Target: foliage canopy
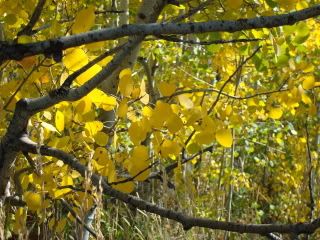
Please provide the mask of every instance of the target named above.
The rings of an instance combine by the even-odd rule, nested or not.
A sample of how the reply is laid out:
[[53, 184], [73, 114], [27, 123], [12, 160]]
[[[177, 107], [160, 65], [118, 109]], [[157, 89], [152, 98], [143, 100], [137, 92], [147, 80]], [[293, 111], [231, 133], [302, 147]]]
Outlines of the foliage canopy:
[[[319, 179], [320, 109], [319, 97], [320, 75], [319, 61], [320, 51], [320, 6], [316, 0], [202, 0], [107, 0], [102, 1], [28, 0], [6, 1], [0, 2], [0, 126], [1, 146], [0, 153], [1, 239], [16, 236], [26, 238], [38, 234], [53, 238], [66, 238], [71, 235], [83, 238], [89, 233], [93, 238], [127, 238], [119, 233], [109, 232], [113, 212], [105, 207], [123, 202], [132, 207], [181, 223], [183, 230], [174, 224], [171, 229], [161, 226], [159, 232], [165, 231], [171, 237], [180, 235], [192, 228], [198, 239], [207, 237], [241, 239], [238, 233], [259, 234], [246, 237], [263, 236], [273, 239], [306, 234], [317, 239], [320, 219]], [[141, 238], [150, 237], [149, 232], [133, 220], [134, 216], [128, 218], [132, 225], [136, 224]], [[95, 216], [95, 223], [90, 227], [89, 216]], [[74, 234], [75, 224], [84, 229]], [[211, 229], [226, 230], [215, 233]], [[203, 228], [199, 232], [194, 226]]]

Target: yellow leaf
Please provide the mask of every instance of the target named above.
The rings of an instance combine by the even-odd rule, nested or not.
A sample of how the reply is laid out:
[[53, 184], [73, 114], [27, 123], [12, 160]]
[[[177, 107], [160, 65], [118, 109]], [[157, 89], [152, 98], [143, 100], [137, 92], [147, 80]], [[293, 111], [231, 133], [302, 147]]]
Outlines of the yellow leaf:
[[294, 8], [296, 4], [299, 0], [278, 0], [278, 2], [279, 6], [285, 9], [290, 10]]
[[92, 102], [90, 97], [86, 96], [86, 97], [74, 103], [75, 107], [75, 111], [80, 114], [83, 115], [91, 111]]
[[129, 135], [131, 140], [135, 145], [139, 145], [146, 137], [147, 133], [145, 130], [144, 126], [139, 122], [132, 122], [131, 125], [128, 130]]
[[88, 31], [94, 25], [95, 19], [94, 6], [89, 6], [89, 7], [80, 11], [76, 16], [75, 21], [72, 27], [72, 33], [75, 34]]
[[189, 109], [193, 108], [194, 105], [192, 101], [186, 94], [181, 94], [183, 95], [179, 95], [178, 98], [180, 103], [184, 108]]
[[140, 89], [140, 100], [143, 104], [147, 105], [149, 103], [150, 97], [146, 90], [146, 86], [145, 81], [142, 80], [141, 82]]
[[176, 90], [176, 85], [172, 83], [171, 83], [162, 82], [158, 84], [158, 86], [160, 93], [164, 96], [171, 96]]
[[123, 118], [125, 118], [127, 114], [128, 110], [127, 99], [124, 99], [120, 102], [117, 112], [118, 117]]
[[[112, 185], [112, 189], [113, 188], [119, 191], [126, 193], [130, 193], [134, 191], [135, 187], [134, 183], [131, 181], [123, 183], [120, 184]], [[121, 178], [117, 179], [117, 181], [121, 181], [126, 179], [124, 178]]]
[[60, 132], [62, 132], [64, 130], [65, 124], [64, 119], [64, 115], [61, 111], [57, 110], [56, 112], [55, 119], [55, 123], [56, 129]]
[[315, 85], [315, 79], [313, 75], [308, 75], [310, 76], [305, 76], [303, 82], [303, 84], [302, 85], [305, 90], [307, 90], [312, 89]]
[[132, 91], [131, 96], [132, 98], [136, 99], [140, 97], [140, 93], [141, 91], [140, 87], [134, 87]]
[[63, 63], [66, 67], [67, 69], [71, 71], [75, 71], [79, 69], [88, 63], [88, 58], [85, 52], [80, 48], [71, 48], [73, 49], [68, 49], [64, 58], [63, 59]]
[[226, 7], [229, 9], [234, 10], [238, 10], [241, 6], [243, 4], [243, 0], [226, 0], [225, 3]]
[[151, 117], [153, 112], [152, 108], [148, 107], [149, 106], [144, 106], [142, 110], [142, 115], [146, 117]]
[[183, 128], [183, 123], [179, 116], [176, 114], [172, 114], [167, 121], [167, 127], [169, 131], [173, 134], [177, 132], [182, 128]]
[[148, 148], [145, 146], [138, 146], [134, 148], [132, 155], [126, 162], [127, 164], [127, 168], [129, 173], [132, 177], [136, 176], [135, 180], [139, 181], [143, 181], [148, 178], [148, 177], [150, 173], [150, 169], [146, 169], [148, 168], [150, 164], [150, 160], [148, 158]]
[[127, 69], [124, 69], [120, 72], [119, 77], [120, 78], [118, 87], [120, 92], [123, 96], [128, 97], [130, 96], [133, 90], [133, 81], [131, 77], [131, 71], [129, 68], [125, 68]]
[[103, 67], [107, 65], [108, 63], [112, 61], [113, 57], [111, 56], [109, 56], [105, 58], [99, 62], [97, 63], [102, 67]]
[[97, 149], [96, 147], [94, 154], [93, 159], [97, 160], [98, 163], [103, 166], [104, 165], [108, 164], [109, 162], [109, 158], [108, 153], [106, 149], [107, 148], [102, 147], [98, 147]]
[[306, 104], [311, 105], [312, 104], [312, 100], [310, 98], [307, 94], [303, 92], [301, 95], [301, 99], [303, 103], [304, 102]]
[[132, 72], [130, 68], [126, 68], [122, 70], [121, 71], [119, 74], [119, 79], [124, 78], [131, 78], [132, 74]]
[[102, 132], [98, 132], [94, 137], [96, 144], [98, 144], [100, 146], [106, 146], [108, 142], [109, 137], [106, 133]]
[[86, 135], [88, 136], [92, 136], [92, 137], [97, 134], [97, 132], [101, 131], [103, 128], [103, 123], [99, 121], [92, 121], [90, 122], [86, 122], [85, 125]]
[[233, 138], [232, 134], [231, 129], [221, 129], [223, 130], [219, 130], [216, 134], [216, 139], [218, 142], [220, 144], [225, 147], [231, 147], [233, 142]]
[[71, 176], [66, 175], [62, 177], [61, 186], [66, 186], [73, 185], [73, 180]]
[[195, 136], [195, 142], [199, 143], [197, 144], [205, 145], [209, 144], [213, 142], [215, 138], [214, 132], [206, 129], [201, 131]]
[[138, 146], [137, 146], [133, 149], [132, 156], [130, 159], [135, 167], [136, 167], [142, 170], [142, 168], [144, 168], [149, 165], [147, 161], [148, 157], [148, 148], [145, 146], [140, 145]]
[[269, 115], [267, 115], [271, 118], [277, 120], [275, 119], [280, 119], [282, 116], [283, 112], [281, 108], [279, 107], [275, 108], [271, 108], [269, 111]]
[[117, 104], [116, 98], [111, 96], [109, 96], [102, 91], [97, 89], [92, 90], [87, 96], [87, 97], [91, 99], [91, 100], [96, 106], [97, 107], [102, 108], [106, 111], [109, 111], [114, 109]]
[[157, 101], [156, 106], [152, 113], [152, 115], [150, 118], [151, 125], [155, 127], [159, 128], [163, 126], [165, 122], [171, 114], [173, 114], [172, 110], [169, 104], [161, 101]]
[[25, 202], [26, 202], [29, 209], [33, 211], [35, 211], [41, 208], [42, 204], [42, 198], [41, 194], [29, 191], [28, 191], [23, 194]]
[[161, 153], [162, 157], [167, 157], [178, 156], [180, 153], [181, 149], [180, 145], [176, 142], [169, 140], [165, 139], [162, 144], [161, 147]]
[[96, 64], [94, 65], [86, 71], [83, 73], [78, 77], [77, 76], [76, 82], [82, 85], [83, 84], [92, 78], [98, 73], [100, 72], [102, 68], [98, 65]]
[[62, 189], [53, 189], [50, 191], [51, 195], [51, 197], [53, 197], [55, 199], [59, 199], [72, 190], [68, 188], [64, 188]]

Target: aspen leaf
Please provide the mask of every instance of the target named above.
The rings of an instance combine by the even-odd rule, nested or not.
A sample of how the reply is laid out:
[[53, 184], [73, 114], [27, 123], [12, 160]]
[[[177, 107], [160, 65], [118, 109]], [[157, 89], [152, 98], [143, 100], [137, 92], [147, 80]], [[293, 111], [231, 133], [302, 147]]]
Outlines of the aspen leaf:
[[306, 93], [302, 93], [301, 96], [302, 103], [303, 102], [306, 104], [311, 105], [312, 104], [312, 100], [310, 98]]
[[59, 199], [65, 195], [66, 194], [72, 191], [70, 190], [72, 189], [64, 188], [62, 189], [52, 189], [51, 192], [51, 196], [55, 199]]
[[123, 96], [128, 97], [130, 96], [133, 90], [133, 81], [131, 77], [131, 71], [128, 67], [127, 69], [124, 69], [120, 72], [119, 77], [120, 78], [118, 87], [120, 92]]
[[179, 95], [178, 98], [180, 103], [184, 108], [189, 109], [193, 108], [194, 105], [191, 99], [189, 97], [188, 98], [186, 94], [181, 94], [183, 95]]
[[[129, 172], [132, 177], [136, 176], [134, 180], [143, 181], [148, 177], [150, 173], [150, 169], [147, 169], [150, 163], [150, 160], [148, 160], [148, 148], [145, 146], [138, 146], [134, 148], [132, 155], [127, 161], [128, 172]], [[143, 173], [142, 173], [137, 176], [136, 175], [143, 171]]]
[[165, 139], [162, 144], [161, 147], [161, 153], [162, 157], [176, 156], [180, 154], [181, 149], [180, 145], [176, 142], [166, 139]]
[[135, 99], [139, 98], [141, 90], [140, 87], [134, 87], [131, 94], [131, 97]]
[[183, 123], [179, 116], [176, 114], [172, 114], [167, 121], [167, 127], [169, 131], [173, 134], [177, 132], [183, 127]]
[[161, 101], [157, 101], [156, 106], [152, 113], [152, 116], [150, 117], [151, 125], [158, 128], [163, 126], [165, 122], [168, 118], [170, 116], [173, 114], [172, 110], [169, 104]]
[[151, 108], [147, 106], [143, 107], [142, 111], [142, 115], [146, 117], [151, 117], [153, 112], [152, 108]]
[[75, 111], [80, 114], [82, 115], [87, 113], [91, 111], [92, 103], [91, 98], [87, 97], [84, 98], [80, 100], [75, 103], [74, 103], [76, 107], [75, 106]]
[[232, 146], [233, 140], [231, 129], [222, 129], [216, 132], [216, 139], [219, 144], [225, 147], [229, 147], [228, 148]]
[[145, 130], [143, 126], [141, 126], [140, 122], [132, 122], [131, 125], [128, 130], [129, 135], [131, 140], [135, 145], [139, 145], [146, 137], [147, 132]]
[[271, 118], [276, 120], [281, 118], [281, 117], [283, 113], [282, 109], [279, 107], [275, 108], [271, 108], [269, 111], [269, 115], [267, 115]]
[[72, 33], [75, 34], [76, 34], [88, 31], [94, 25], [95, 19], [94, 6], [89, 6], [89, 7], [80, 11], [76, 16], [74, 24], [72, 26]]
[[147, 105], [149, 103], [150, 97], [148, 93], [146, 91], [146, 86], [145, 81], [142, 80], [140, 87], [140, 100], [143, 104]]
[[101, 147], [97, 147], [95, 150], [94, 154], [93, 159], [97, 160], [98, 163], [103, 166], [104, 165], [108, 164], [109, 158], [108, 153], [106, 149], [107, 148]]
[[66, 67], [67, 69], [71, 71], [75, 71], [79, 69], [88, 63], [88, 58], [84, 51], [80, 48], [71, 48], [73, 49], [68, 49], [64, 58], [63, 59], [63, 63]]
[[197, 144], [205, 145], [209, 144], [213, 142], [215, 138], [214, 132], [209, 130], [205, 130], [207, 129], [200, 131], [195, 137], [195, 142], [199, 143]]
[[102, 68], [98, 65], [96, 64], [94, 65], [86, 71], [83, 73], [78, 77], [77, 76], [76, 82], [80, 84], [81, 85], [83, 84], [92, 78], [98, 73], [100, 72]]
[[309, 90], [313, 88], [315, 85], [315, 79], [313, 75], [308, 75], [310, 76], [305, 76], [303, 82], [303, 84], [302, 85], [305, 90]]
[[23, 194], [25, 202], [26, 202], [29, 209], [33, 211], [35, 211], [41, 208], [42, 204], [42, 198], [41, 194], [29, 191], [28, 191]]
[[128, 111], [127, 99], [124, 99], [120, 102], [117, 112], [118, 117], [123, 118], [125, 118]]
[[108, 142], [109, 137], [106, 133], [102, 132], [97, 132], [97, 133], [94, 137], [96, 144], [98, 144], [100, 146], [106, 146]]
[[146, 161], [148, 158], [148, 148], [145, 146], [139, 145], [134, 148], [132, 153], [132, 157], [130, 158], [133, 163], [134, 166], [140, 169], [145, 168], [147, 165], [148, 167], [148, 162]]
[[93, 121], [89, 122], [86, 122], [85, 125], [86, 132], [87, 136], [93, 136], [97, 134], [97, 132], [101, 131], [103, 128], [103, 123], [99, 121]]
[[107, 111], [113, 110], [116, 107], [117, 103], [116, 98], [112, 96], [110, 96], [106, 94], [102, 91], [97, 89], [95, 89], [92, 91], [87, 95], [96, 106], [102, 108]]
[[238, 10], [241, 6], [243, 4], [243, 0], [226, 0], [225, 3], [226, 7], [229, 9], [234, 10]]
[[162, 82], [158, 84], [158, 86], [160, 93], [164, 96], [171, 96], [176, 90], [176, 85], [172, 83], [171, 83]]
[[196, 143], [191, 143], [187, 145], [187, 149], [188, 153], [193, 154], [195, 154], [201, 150], [201, 147]]
[[65, 126], [64, 115], [61, 111], [57, 110], [56, 112], [55, 119], [55, 123], [56, 129], [60, 132], [62, 132], [63, 131]]
[[[112, 185], [112, 189], [113, 188], [119, 191], [126, 193], [130, 193], [134, 191], [135, 187], [134, 183], [132, 181], [128, 181], [128, 182], [117, 184]], [[121, 181], [126, 179], [125, 178], [118, 178], [117, 181]]]

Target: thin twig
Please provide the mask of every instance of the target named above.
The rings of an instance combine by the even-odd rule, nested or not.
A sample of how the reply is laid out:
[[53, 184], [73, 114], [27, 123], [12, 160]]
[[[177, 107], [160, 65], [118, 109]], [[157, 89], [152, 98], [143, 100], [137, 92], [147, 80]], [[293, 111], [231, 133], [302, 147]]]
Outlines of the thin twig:
[[224, 83], [221, 88], [217, 96], [215, 101], [213, 103], [208, 111], [208, 113], [211, 113], [214, 108], [218, 102], [223, 91], [226, 86], [233, 78], [244, 65], [261, 49], [261, 46], [259, 46], [252, 54], [243, 61], [229, 77]]
[[22, 30], [18, 32], [17, 36], [26, 35], [30, 36], [31, 34], [32, 36], [33, 32], [32, 30], [38, 20], [40, 16], [46, 1], [47, 0], [39, 0], [37, 5], [31, 17], [29, 22], [28, 23]]
[[[181, 39], [175, 36], [169, 35], [170, 36], [160, 35], [155, 37], [157, 37], [157, 38], [168, 41], [172, 42], [188, 44], [203, 45], [225, 44], [232, 43], [240, 43], [253, 42], [265, 40], [266, 39], [256, 38], [240, 39], [236, 39], [226, 40], [222, 39], [209, 41], [198, 41]], [[150, 39], [153, 40], [155, 39]]]

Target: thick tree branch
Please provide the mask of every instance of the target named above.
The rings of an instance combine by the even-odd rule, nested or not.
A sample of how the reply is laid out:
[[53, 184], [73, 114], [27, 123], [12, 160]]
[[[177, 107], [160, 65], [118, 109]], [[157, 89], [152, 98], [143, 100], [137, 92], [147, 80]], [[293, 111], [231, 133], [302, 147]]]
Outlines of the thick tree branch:
[[120, 27], [97, 30], [81, 34], [68, 36], [36, 43], [22, 44], [3, 42], [0, 45], [1, 54], [0, 55], [0, 63], [6, 60], [12, 59], [19, 60], [27, 56], [35, 55], [43, 53], [49, 53], [53, 54], [58, 45], [61, 50], [94, 42], [106, 40], [112, 40], [127, 36], [138, 35], [154, 35], [156, 36], [166, 34], [189, 34], [215, 32], [233, 32], [245, 30], [264, 28], [270, 28], [288, 25], [292, 25], [297, 22], [312, 18], [320, 15], [320, 4], [315, 5], [315, 6], [298, 11], [274, 16], [262, 16], [249, 19], [227, 20], [219, 20], [206, 22], [174, 23], [160, 23], [142, 24], [124, 25]]
[[[106, 194], [132, 206], [138, 208], [147, 212], [156, 214], [162, 217], [176, 221], [182, 224], [185, 230], [189, 230], [193, 227], [198, 227], [242, 233], [251, 233], [263, 235], [271, 233], [276, 233], [289, 234], [293, 233], [297, 235], [302, 234], [313, 234], [320, 226], [320, 218], [317, 219], [309, 223], [283, 224], [246, 224], [231, 222], [216, 221], [205, 218], [199, 218], [187, 216], [186, 214], [161, 207], [138, 198], [118, 191], [110, 187], [102, 176], [92, 173], [91, 178], [93, 184], [98, 187], [101, 186], [105, 194]], [[51, 156], [61, 160], [62, 161], [73, 169], [77, 171], [84, 177], [88, 171], [87, 167], [83, 165], [73, 156], [63, 151], [45, 146], [40, 147], [40, 154], [47, 156]], [[20, 143], [21, 150], [37, 154], [37, 145], [26, 137], [21, 139], [21, 145]]]

